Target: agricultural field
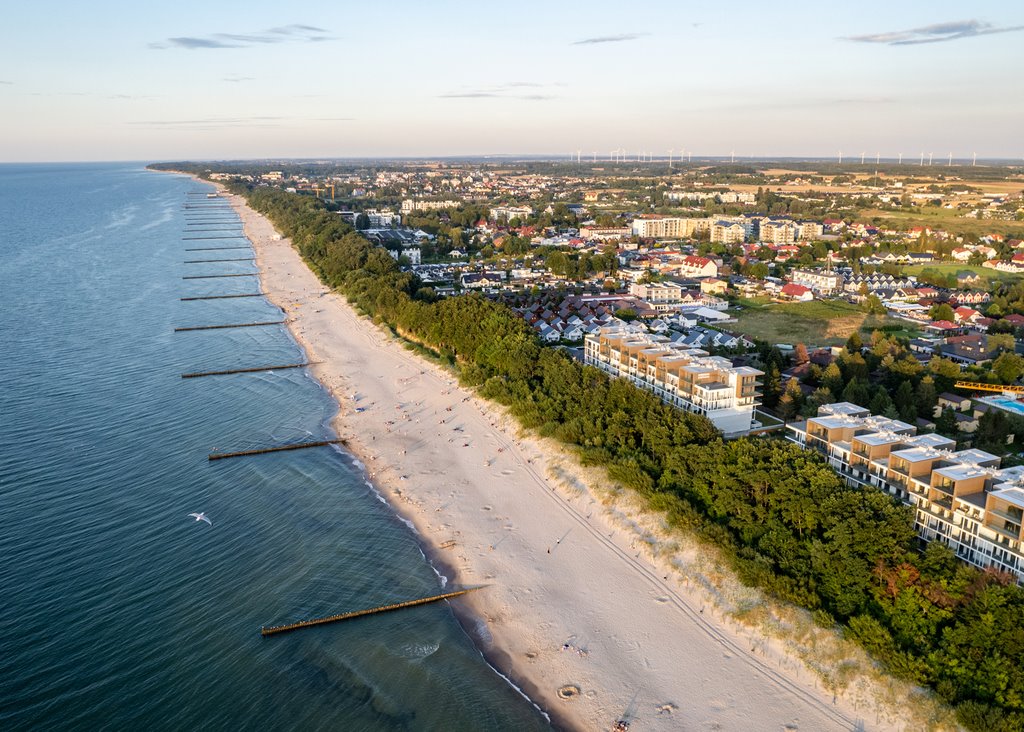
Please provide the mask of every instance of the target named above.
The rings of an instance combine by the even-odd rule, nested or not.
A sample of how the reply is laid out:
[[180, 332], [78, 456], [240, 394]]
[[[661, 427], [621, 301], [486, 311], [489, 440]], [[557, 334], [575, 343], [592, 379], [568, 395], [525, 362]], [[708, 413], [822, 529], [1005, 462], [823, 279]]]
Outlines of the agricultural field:
[[858, 220], [865, 220], [877, 225], [898, 230], [905, 230], [918, 226], [947, 231], [951, 234], [969, 234], [981, 237], [993, 233], [1005, 234], [1014, 237], [1024, 237], [1024, 222], [1009, 220], [967, 218], [963, 216], [964, 211], [927, 206], [908, 211], [895, 211], [876, 209], [862, 209], [857, 213]]
[[778, 303], [762, 299], [743, 299], [737, 302], [736, 314], [737, 322], [728, 326], [729, 330], [775, 344], [790, 344], [803, 343], [809, 346], [824, 346], [843, 345], [856, 330], [867, 340], [873, 330], [882, 329], [888, 333], [910, 338], [916, 335], [912, 324], [887, 316], [867, 314], [854, 305], [843, 302], [823, 300], [804, 303]]

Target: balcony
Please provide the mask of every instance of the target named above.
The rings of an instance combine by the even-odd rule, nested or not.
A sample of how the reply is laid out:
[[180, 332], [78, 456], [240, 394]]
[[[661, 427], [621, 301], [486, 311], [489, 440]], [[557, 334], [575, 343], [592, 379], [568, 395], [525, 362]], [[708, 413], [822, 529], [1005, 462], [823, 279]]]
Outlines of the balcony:
[[1020, 514], [1016, 514], [995, 509], [990, 509], [986, 512], [992, 516], [996, 516], [1016, 524], [1021, 524], [1024, 517]]
[[985, 523], [985, 527], [995, 532], [1005, 538], [1005, 539], [1001, 539], [1001, 543], [1004, 543], [1006, 539], [1015, 540], [1015, 541], [1020, 539], [1020, 525], [1010, 524], [1008, 526], [1016, 526], [1016, 530], [1014, 530], [989, 523]]

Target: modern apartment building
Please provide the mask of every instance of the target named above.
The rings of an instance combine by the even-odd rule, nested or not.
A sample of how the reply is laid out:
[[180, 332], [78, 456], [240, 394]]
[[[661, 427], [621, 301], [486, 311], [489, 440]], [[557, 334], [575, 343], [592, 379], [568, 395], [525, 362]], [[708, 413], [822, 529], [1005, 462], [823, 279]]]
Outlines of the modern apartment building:
[[796, 241], [797, 227], [792, 221], [780, 219], [763, 219], [760, 224], [759, 235], [760, 241], [767, 243], [778, 244], [791, 244]]
[[915, 427], [897, 420], [871, 415], [868, 410], [846, 402], [821, 406], [817, 417], [788, 425], [787, 438], [806, 448], [818, 450], [849, 484], [874, 487], [889, 493], [914, 509], [916, 530], [923, 541], [943, 541], [962, 560], [980, 568], [991, 568], [1012, 574], [1019, 583], [1024, 583], [1024, 553], [1021, 548], [1021, 527], [1024, 520], [1024, 466], [999, 469], [1000, 458], [980, 450], [957, 450], [955, 441], [936, 434], [917, 435]]
[[759, 378], [764, 372], [748, 367], [734, 367], [728, 359], [711, 356], [705, 351], [673, 343], [667, 337], [633, 333], [615, 328], [603, 328], [599, 333], [587, 335], [585, 339], [585, 363], [596, 367], [613, 376], [628, 379], [635, 385], [653, 393], [670, 405], [707, 416], [725, 435], [751, 430], [755, 405], [760, 404]]
[[460, 200], [418, 200], [406, 199], [402, 201], [400, 211], [404, 214], [411, 213], [415, 211], [430, 211], [457, 208], [464, 204]]
[[736, 243], [743, 243], [746, 233], [743, 225], [734, 221], [724, 220], [717, 220], [711, 225], [710, 241], [729, 244]]
[[644, 238], [686, 238], [695, 236], [698, 232], [710, 230], [710, 219], [702, 218], [684, 218], [657, 216], [652, 215], [635, 219], [632, 223], [632, 234]]
[[843, 282], [842, 277], [836, 273], [820, 270], [793, 270], [791, 274], [791, 280], [794, 284], [798, 284], [809, 288], [818, 294], [829, 295], [839, 290]]

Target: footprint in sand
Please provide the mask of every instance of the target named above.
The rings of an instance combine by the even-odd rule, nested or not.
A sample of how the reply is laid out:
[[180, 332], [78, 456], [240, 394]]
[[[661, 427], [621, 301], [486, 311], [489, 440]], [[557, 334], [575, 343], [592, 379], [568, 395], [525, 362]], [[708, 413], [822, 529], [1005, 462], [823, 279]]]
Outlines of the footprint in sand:
[[493, 506], [487, 505], [484, 506], [480, 509], [484, 511], [489, 511], [493, 510], [492, 507]]

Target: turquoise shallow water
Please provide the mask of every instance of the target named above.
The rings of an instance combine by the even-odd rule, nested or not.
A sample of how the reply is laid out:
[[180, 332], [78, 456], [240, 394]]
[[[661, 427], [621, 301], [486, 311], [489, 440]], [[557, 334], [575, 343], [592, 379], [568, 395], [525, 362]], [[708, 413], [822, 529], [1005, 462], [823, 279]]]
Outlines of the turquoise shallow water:
[[[206, 212], [228, 221], [207, 227], [233, 229], [234, 213], [183, 208], [197, 182], [124, 165], [0, 166], [0, 488], [0, 729], [34, 729], [531, 730], [549, 726], [538, 710], [486, 664], [444, 603], [263, 640], [259, 627], [437, 593], [442, 583], [419, 549], [414, 536], [367, 484], [359, 465], [341, 450], [324, 448], [210, 463], [209, 451], [253, 448], [269, 443], [333, 437], [329, 424], [337, 406], [304, 370], [182, 380], [180, 373], [299, 361], [301, 352], [282, 326], [174, 333], [176, 326], [278, 320], [282, 314], [262, 298], [180, 302], [180, 296], [256, 292], [256, 277], [183, 280], [185, 275], [254, 272], [251, 261], [185, 264], [184, 260], [245, 257], [246, 250], [186, 252], [185, 248], [246, 245], [244, 240], [181, 241]], [[212, 527], [186, 517], [194, 510], [208, 513]]]

